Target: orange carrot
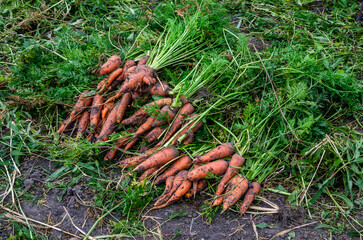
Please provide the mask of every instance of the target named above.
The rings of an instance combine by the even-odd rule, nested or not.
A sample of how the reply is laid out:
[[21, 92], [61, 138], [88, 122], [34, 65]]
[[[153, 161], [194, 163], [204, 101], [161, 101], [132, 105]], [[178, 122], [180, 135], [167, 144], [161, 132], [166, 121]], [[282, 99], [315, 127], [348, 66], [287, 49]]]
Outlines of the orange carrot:
[[172, 145], [175, 145], [179, 143], [179, 138], [180, 139], [181, 139], [180, 141], [183, 141], [187, 135], [186, 133], [190, 134], [195, 132], [204, 124], [202, 123], [204, 122], [200, 121], [195, 125], [197, 126], [192, 127], [193, 125], [196, 121], [198, 116], [197, 114], [193, 114], [192, 116], [191, 114], [189, 121], [181, 128], [185, 127], [184, 128], [174, 139], [173, 138]]
[[185, 179], [174, 193], [172, 194], [167, 202], [161, 205], [157, 206], [154, 205], [153, 209], [158, 209], [163, 208], [181, 199], [188, 191], [191, 187], [192, 186], [192, 182], [187, 179]]
[[93, 130], [93, 132], [96, 131], [101, 121], [100, 122], [100, 118], [104, 100], [102, 95], [96, 94], [93, 99], [90, 115], [90, 124]]
[[224, 143], [213, 149], [204, 155], [196, 158], [193, 161], [193, 163], [201, 163], [208, 162], [219, 159], [231, 156], [234, 152], [234, 149], [232, 144], [230, 143]]
[[225, 174], [219, 183], [217, 187], [216, 195], [218, 196], [222, 194], [224, 192], [226, 185], [230, 180], [233, 176], [234, 177], [239, 171], [240, 170], [234, 167], [242, 167], [245, 161], [245, 159], [241, 156], [237, 154], [234, 154], [231, 159], [229, 166]]
[[127, 71], [129, 71], [130, 68], [136, 65], [136, 62], [133, 60], [129, 60], [127, 61], [126, 61], [123, 67], [123, 71], [122, 72], [111, 84], [108, 88], [109, 92], [110, 91], [116, 87], [118, 85], [124, 80], [124, 77]]
[[90, 121], [90, 115], [89, 111], [84, 111], [82, 114], [82, 115], [79, 122], [77, 134], [83, 136], [85, 133], [87, 129], [88, 125]]
[[226, 161], [222, 160], [218, 160], [199, 167], [193, 170], [188, 173], [188, 179], [191, 181], [199, 180], [204, 178], [208, 176], [209, 174], [220, 175], [226, 172], [227, 168], [228, 168], [228, 164]]
[[116, 55], [112, 55], [106, 62], [106, 63], [101, 66], [99, 70], [99, 74], [101, 75], [105, 75], [109, 73], [110, 73], [117, 68], [122, 64], [122, 60], [120, 56]]
[[142, 57], [141, 57], [137, 65], [139, 66], [142, 65], [146, 65], [147, 61], [148, 61], [149, 57], [150, 56], [146, 55]]
[[119, 123], [121, 122], [127, 109], [127, 106], [131, 103], [132, 97], [130, 93], [126, 93], [122, 98], [118, 109], [117, 112], [116, 122]]
[[132, 157], [122, 160], [119, 164], [120, 167], [123, 168], [127, 168], [133, 166], [135, 166], [141, 163], [146, 160], [152, 155], [158, 152], [158, 149], [156, 148], [152, 148], [145, 152], [144, 154]]
[[71, 125], [73, 123], [83, 115], [79, 114], [75, 117], [71, 117], [71, 116], [67, 119], [61, 123], [61, 127], [57, 130], [57, 133], [60, 134], [65, 130], [69, 128]]
[[[186, 198], [190, 198], [200, 192], [206, 188], [208, 184], [207, 185], [207, 180], [205, 179], [200, 179], [202, 180], [194, 181], [193, 182], [193, 187], [188, 191], [185, 195]], [[195, 185], [197, 186], [194, 187], [194, 185]]]
[[103, 88], [101, 92], [105, 90], [107, 89], [105, 88], [108, 88], [112, 83], [123, 71], [123, 69], [121, 68], [116, 69], [114, 72], [113, 71], [110, 75], [105, 84], [104, 89]]
[[154, 207], [159, 206], [167, 202], [175, 191], [177, 190], [182, 183], [187, 177], [189, 171], [183, 170], [176, 175], [173, 182], [172, 187], [168, 192], [160, 196], [156, 202], [155, 201]]
[[261, 187], [259, 183], [257, 182], [252, 182], [252, 187], [248, 189], [243, 200], [243, 202], [240, 208], [240, 213], [243, 214], [247, 211], [250, 205], [253, 201], [256, 196], [259, 192]]
[[174, 119], [175, 115], [174, 111], [172, 111], [168, 105], [166, 105], [160, 110], [160, 114], [158, 114], [162, 119], [155, 120], [152, 125], [152, 127], [155, 127], [160, 126], [172, 121]]
[[175, 177], [176, 176], [171, 176], [167, 178], [165, 182], [165, 189], [163, 193], [161, 194], [163, 195], [169, 193], [169, 192], [172, 188]]
[[159, 169], [158, 167], [154, 167], [154, 168], [147, 169], [139, 178], [139, 181], [141, 181], [148, 177], [149, 177]]
[[106, 155], [105, 154], [104, 161], [113, 160], [119, 150], [118, 149], [122, 147], [127, 141], [130, 137], [131, 136], [127, 136], [123, 137], [119, 139], [117, 139], [116, 143], [116, 147], [115, 149], [111, 149]]
[[136, 167], [133, 171], [144, 171], [147, 169], [155, 167], [159, 167], [167, 163], [173, 159], [179, 156], [179, 151], [173, 146], [168, 146], [152, 156], [142, 163]]
[[140, 153], [143, 153], [150, 149], [150, 148], [145, 145], [141, 145], [140, 148]]
[[97, 86], [96, 91], [101, 91], [103, 89], [106, 82], [108, 78], [107, 77], [105, 78], [101, 81], [99, 83]]
[[157, 140], [160, 135], [162, 134], [165, 129], [166, 128], [157, 127], [155, 128], [146, 136], [149, 143], [151, 143]]
[[218, 196], [213, 202], [213, 206], [218, 206], [222, 204], [224, 199], [224, 196]]
[[172, 101], [172, 99], [170, 98], [164, 98], [152, 102], [145, 105], [141, 108], [134, 114], [130, 117], [122, 121], [122, 124], [128, 125], [132, 125], [135, 124], [144, 118], [144, 117], [149, 116], [149, 114], [146, 110], [148, 107], [153, 106], [157, 106], [160, 108], [165, 106], [166, 105], [171, 105]]
[[195, 139], [195, 134], [193, 133], [187, 133], [187, 136], [186, 137], [182, 142], [183, 145], [187, 145], [193, 143]]
[[167, 82], [162, 81], [161, 84], [159, 83], [149, 86], [148, 92], [152, 95], [167, 96], [170, 94], [171, 90]]
[[163, 140], [158, 143], [157, 146], [161, 146], [164, 142], [168, 141], [180, 127], [183, 119], [186, 117], [184, 116], [189, 116], [194, 110], [194, 108], [192, 104], [190, 103], [186, 103], [188, 104], [183, 105], [178, 114], [174, 119], [173, 122], [165, 136]]
[[73, 109], [73, 110], [70, 115], [72, 116], [70, 117], [75, 117], [77, 115], [82, 113], [86, 108], [92, 104], [92, 101], [93, 97], [91, 96], [85, 96], [90, 92], [88, 91], [83, 91], [79, 96], [79, 98]]
[[112, 110], [108, 116], [102, 127], [102, 129], [98, 138], [96, 142], [105, 141], [108, 136], [113, 132], [116, 126], [116, 120], [118, 107], [120, 103], [118, 103]]
[[184, 170], [189, 168], [191, 164], [191, 160], [189, 156], [183, 156], [176, 161], [161, 175], [157, 177], [154, 184], [157, 185], [161, 184], [162, 183], [171, 176], [172, 176], [176, 175], [179, 171]]
[[126, 144], [125, 149], [127, 151], [131, 149], [139, 140], [139, 138], [132, 138], [131, 141], [130, 141]]
[[143, 135], [148, 131], [152, 129], [152, 125], [155, 120], [155, 118], [153, 117], [149, 117], [137, 130], [135, 133], [133, 138], [139, 138]]
[[109, 111], [110, 113], [113, 108], [115, 104], [112, 102], [110, 102], [105, 104], [104, 103], [103, 108], [101, 114], [102, 123], [100, 124], [104, 124], [105, 120], [106, 121]]
[[227, 210], [230, 206], [234, 205], [242, 196], [247, 190], [248, 188], [249, 183], [247, 179], [242, 178], [238, 176], [236, 176], [228, 183], [232, 185], [232, 188], [230, 192], [227, 192], [223, 199], [223, 208], [222, 213]]

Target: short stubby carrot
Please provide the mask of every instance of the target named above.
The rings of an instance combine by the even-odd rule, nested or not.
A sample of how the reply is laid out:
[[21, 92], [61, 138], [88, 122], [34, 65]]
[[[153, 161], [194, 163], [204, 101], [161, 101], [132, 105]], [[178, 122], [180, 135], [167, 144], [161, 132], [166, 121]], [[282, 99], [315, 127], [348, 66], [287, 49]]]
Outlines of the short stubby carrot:
[[89, 111], [84, 111], [82, 114], [82, 115], [79, 121], [78, 127], [77, 134], [83, 136], [86, 132], [88, 125], [90, 121], [90, 115]]
[[245, 161], [245, 160], [242, 156], [238, 154], [234, 154], [232, 157], [227, 170], [223, 177], [219, 183], [217, 187], [216, 196], [220, 195], [224, 192], [226, 185], [230, 180], [233, 176], [234, 177], [239, 171], [240, 170], [234, 167], [242, 167]]
[[180, 129], [182, 122], [182, 121], [185, 117], [191, 115], [194, 110], [194, 108], [192, 104], [190, 103], [186, 103], [188, 104], [183, 105], [178, 114], [174, 119], [173, 122], [165, 136], [163, 140], [157, 144], [157, 146], [161, 146], [164, 142], [168, 141], [174, 134], [176, 131]]
[[74, 117], [77, 115], [82, 113], [86, 108], [92, 104], [93, 97], [92, 96], [88, 96], [86, 95], [90, 92], [87, 90], [83, 92], [79, 95], [79, 98], [74, 107], [73, 110], [70, 115], [72, 116], [70, 117]]
[[99, 74], [101, 75], [105, 75], [112, 72], [113, 71], [117, 68], [122, 64], [122, 60], [120, 56], [116, 55], [112, 55], [106, 62], [106, 63], [101, 66], [99, 70]]
[[151, 131], [148, 133], [146, 137], [148, 142], [151, 143], [155, 142], [163, 132], [166, 129], [161, 127], [157, 127], [155, 128]]
[[218, 160], [199, 167], [193, 170], [188, 173], [188, 178], [190, 181], [194, 181], [202, 179], [206, 177], [210, 174], [219, 175], [221, 175], [225, 173], [228, 167], [228, 163], [226, 161], [222, 160]]
[[159, 150], [156, 148], [151, 148], [143, 154], [136, 156], [125, 159], [120, 162], [119, 163], [119, 167], [124, 168], [129, 168], [129, 167], [138, 165], [147, 159], [152, 155], [158, 152]]
[[209, 151], [209, 152], [202, 156], [198, 157], [193, 160], [193, 163], [202, 163], [209, 162], [215, 160], [220, 159], [231, 156], [235, 151], [233, 145], [230, 143], [223, 143], [217, 147]]
[[116, 122], [119, 123], [121, 122], [124, 116], [128, 106], [129, 106], [132, 100], [132, 97], [130, 93], [125, 93], [127, 94], [124, 94], [121, 100], [119, 107], [117, 111]]
[[248, 188], [249, 182], [247, 179], [239, 177], [240, 176], [235, 176], [230, 182], [231, 186], [232, 186], [230, 191], [228, 192], [226, 192], [226, 194], [223, 199], [223, 208], [222, 213], [227, 210], [230, 206], [234, 205], [243, 195], [246, 192]]
[[142, 65], [146, 65], [147, 62], [149, 58], [149, 55], [144, 55], [146, 56], [141, 57], [137, 65], [139, 66]]
[[161, 81], [163, 82], [159, 83], [149, 86], [148, 92], [152, 95], [156, 95], [163, 96], [165, 97], [170, 95], [171, 90], [167, 82]]
[[126, 61], [123, 67], [123, 71], [122, 72], [111, 84], [108, 88], [109, 92], [110, 91], [116, 87], [118, 85], [124, 80], [124, 77], [126, 73], [131, 67], [136, 66], [136, 62], [133, 60], [130, 60]]
[[179, 200], [188, 192], [192, 185], [192, 182], [187, 179], [185, 179], [180, 185], [174, 193], [172, 194], [171, 195], [167, 202], [163, 204], [158, 206], [154, 206], [153, 209], [158, 209], [163, 208]]
[[163, 98], [144, 105], [144, 106], [140, 108], [137, 112], [130, 117], [122, 121], [122, 124], [127, 125], [131, 125], [135, 124], [146, 117], [150, 115], [149, 114], [146, 110], [148, 107], [153, 106], [157, 106], [160, 108], [161, 108], [167, 105], [171, 105], [172, 101], [172, 99], [170, 98]]
[[136, 167], [133, 171], [144, 171], [147, 169], [155, 167], [159, 167], [167, 163], [173, 159], [179, 156], [179, 151], [173, 146], [168, 146], [163, 149], [149, 158], [145, 161]]
[[243, 202], [240, 208], [240, 213], [243, 214], [246, 212], [256, 196], [259, 192], [261, 188], [261, 185], [257, 182], [252, 182], [252, 187], [248, 189], [243, 200]]
[[101, 113], [103, 105], [104, 99], [102, 95], [96, 94], [93, 98], [93, 100], [90, 115], [90, 124], [93, 130], [93, 132], [96, 131], [101, 121]]
[[167, 124], [167, 123], [172, 121], [173, 120], [175, 116], [175, 112], [172, 110], [170, 108], [167, 104], [166, 106], [162, 107], [159, 115], [162, 119], [158, 119], [153, 122], [152, 127], [156, 127]]
[[188, 156], [183, 156], [173, 163], [164, 173], [157, 177], [154, 184], [157, 185], [161, 184], [162, 183], [171, 176], [172, 176], [176, 175], [179, 171], [188, 169], [190, 167], [191, 163], [191, 158]]

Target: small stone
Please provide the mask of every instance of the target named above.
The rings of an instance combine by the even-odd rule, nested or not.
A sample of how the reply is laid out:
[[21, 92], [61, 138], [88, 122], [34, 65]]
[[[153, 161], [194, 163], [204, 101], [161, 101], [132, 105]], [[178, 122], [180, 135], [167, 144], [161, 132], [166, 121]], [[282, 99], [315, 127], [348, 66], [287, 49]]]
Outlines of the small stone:
[[188, 218], [192, 218], [193, 217], [192, 214], [188, 214]]
[[34, 184], [34, 180], [30, 179], [25, 179], [23, 182], [24, 185], [28, 187], [28, 186], [32, 186]]

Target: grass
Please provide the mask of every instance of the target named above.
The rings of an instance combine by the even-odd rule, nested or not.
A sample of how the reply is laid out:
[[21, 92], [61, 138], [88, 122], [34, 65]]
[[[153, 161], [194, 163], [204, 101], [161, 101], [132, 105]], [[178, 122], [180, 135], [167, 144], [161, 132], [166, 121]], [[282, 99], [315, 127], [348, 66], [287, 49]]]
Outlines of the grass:
[[[106, 224], [111, 227], [113, 236], [147, 235], [142, 222], [141, 212], [162, 192], [162, 187], [155, 188], [147, 182], [137, 182], [137, 173], [120, 172], [102, 159], [104, 152], [121, 133], [114, 134], [109, 142], [95, 145], [79, 138], [59, 137], [54, 133], [59, 121], [65, 118], [75, 101], [74, 96], [97, 85], [102, 78], [92, 74], [110, 55], [118, 54], [127, 59], [137, 58], [146, 53], [159, 54], [154, 60], [160, 79], [169, 82], [175, 89], [193, 95], [196, 108], [203, 115], [204, 127], [197, 134], [197, 142], [182, 149], [193, 156], [213, 147], [220, 142], [231, 141], [248, 160], [241, 170], [242, 174], [260, 182], [269, 190], [287, 192], [289, 204], [304, 207], [311, 218], [319, 218], [333, 234], [362, 235], [362, 222], [356, 218], [363, 204], [362, 133], [362, 28], [355, 21], [360, 7], [356, 2], [343, 0], [326, 2], [298, 1], [204, 1], [200, 3], [194, 1], [152, 4], [147, 1], [126, 2], [93, 0], [85, 2], [54, 1], [42, 2], [4, 1], [1, 6], [0, 27], [0, 76], [1, 174], [0, 181], [1, 203], [13, 209], [21, 209], [19, 194], [24, 188], [17, 179], [22, 177], [19, 167], [27, 156], [35, 155], [50, 159], [56, 163], [56, 171], [50, 172], [47, 180], [49, 189], [55, 187], [63, 191], [62, 198], [68, 188], [79, 185], [87, 177], [89, 188], [96, 192], [92, 205], [101, 212], [102, 219], [112, 215], [114, 220], [106, 220]], [[188, 59], [165, 58], [161, 37], [168, 36], [178, 41], [179, 28], [168, 33], [168, 26], [178, 26], [196, 12], [199, 4], [205, 4], [193, 26], [193, 34], [187, 36], [189, 44], [177, 49], [181, 54], [187, 48], [196, 50]], [[29, 224], [14, 223], [14, 237], [48, 239]], [[219, 209], [212, 209], [205, 203], [203, 213], [210, 221]], [[208, 76], [213, 71], [221, 73], [212, 83], [201, 72]], [[194, 89], [204, 87], [209, 92], [206, 96], [199, 95]], [[215, 190], [211, 184], [206, 193], [213, 194]], [[3, 191], [11, 200], [4, 203]], [[121, 214], [115, 217], [111, 210]], [[170, 49], [176, 49], [171, 43]]]

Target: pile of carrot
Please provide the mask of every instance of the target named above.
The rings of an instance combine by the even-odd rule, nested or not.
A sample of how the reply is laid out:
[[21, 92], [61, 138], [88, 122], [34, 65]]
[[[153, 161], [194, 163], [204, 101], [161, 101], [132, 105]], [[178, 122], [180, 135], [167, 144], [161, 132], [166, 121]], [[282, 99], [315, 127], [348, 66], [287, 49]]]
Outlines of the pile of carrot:
[[[142, 141], [139, 155], [124, 159], [118, 163], [118, 167], [125, 168], [134, 167], [133, 171], [143, 172], [139, 180], [149, 179], [155, 177], [154, 185], [165, 183], [165, 190], [155, 203], [153, 208], [158, 209], [169, 205], [183, 198], [190, 198], [203, 190], [208, 186], [207, 179], [210, 175], [219, 175], [223, 176], [217, 187], [213, 206], [223, 205], [223, 212], [235, 204], [244, 195], [241, 207], [241, 214], [245, 213], [260, 189], [260, 184], [256, 182], [250, 182], [238, 174], [246, 159], [236, 153], [232, 144], [226, 143], [220, 145], [206, 153], [193, 159], [189, 156], [181, 152], [175, 147], [181, 144], [186, 145], [193, 142], [196, 131], [202, 127], [202, 122], [197, 114], [193, 114], [194, 106], [186, 99], [181, 98], [183, 105], [178, 107], [173, 106], [173, 95], [168, 83], [159, 81], [155, 71], [147, 65], [148, 56], [142, 57], [139, 61], [129, 60], [122, 66], [122, 58], [114, 54], [99, 68], [99, 75], [108, 75], [91, 91], [84, 91], [78, 96], [78, 100], [68, 118], [63, 122], [58, 130], [58, 134], [73, 132], [72, 129], [77, 129], [77, 136], [85, 137], [91, 142], [101, 142], [109, 140], [111, 134], [117, 131], [119, 126], [126, 126], [130, 134], [124, 135], [117, 139], [114, 147], [110, 148], [104, 157], [105, 161], [113, 160], [120, 151], [127, 152]], [[143, 98], [145, 102], [152, 95], [157, 95], [163, 97], [147, 103], [133, 114], [128, 116], [135, 98]], [[231, 157], [229, 162], [223, 159]]]

